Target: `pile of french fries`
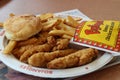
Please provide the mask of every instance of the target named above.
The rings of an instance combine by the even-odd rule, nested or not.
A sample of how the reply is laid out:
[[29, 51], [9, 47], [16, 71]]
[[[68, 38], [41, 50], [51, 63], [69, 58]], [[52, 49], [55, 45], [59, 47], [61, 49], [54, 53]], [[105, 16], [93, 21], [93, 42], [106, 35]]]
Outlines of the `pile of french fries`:
[[59, 35], [63, 37], [64, 38], [72, 39], [70, 38], [73, 37], [74, 33], [76, 28], [79, 23], [79, 21], [82, 19], [77, 17], [76, 19], [74, 16], [74, 18], [71, 16], [67, 16], [66, 18], [54, 16], [53, 14], [49, 13], [46, 14], [44, 14], [40, 15], [40, 19], [42, 20], [42, 24], [44, 27], [43, 26], [43, 31], [52, 30], [48, 33], [51, 35]]

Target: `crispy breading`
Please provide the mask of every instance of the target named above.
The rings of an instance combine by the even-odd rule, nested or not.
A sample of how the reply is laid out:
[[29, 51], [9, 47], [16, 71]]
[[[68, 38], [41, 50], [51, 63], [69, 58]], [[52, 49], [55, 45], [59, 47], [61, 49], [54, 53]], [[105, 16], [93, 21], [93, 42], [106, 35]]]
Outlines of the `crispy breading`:
[[28, 63], [33, 66], [42, 67], [46, 67], [46, 64], [50, 61], [56, 58], [65, 56], [71, 53], [77, 51], [74, 49], [67, 49], [65, 50], [59, 50], [52, 52], [40, 52], [33, 55], [28, 59]]
[[62, 50], [68, 48], [69, 40], [68, 39], [64, 39], [60, 38], [57, 39], [53, 36], [49, 36], [47, 39], [48, 44], [50, 44], [54, 46], [52, 50], [53, 51], [58, 50]]
[[53, 51], [57, 50], [61, 50], [62, 48], [62, 50], [68, 48], [69, 40], [67, 39], [57, 39], [56, 46], [53, 47]]
[[47, 42], [48, 32], [43, 32], [39, 33], [39, 35], [38, 40], [36, 44], [45, 44], [43, 43]]
[[34, 48], [32, 47], [36, 45], [27, 45], [19, 47], [18, 47], [13, 50], [12, 53], [15, 57], [19, 59], [22, 54], [27, 50], [32, 48]]
[[78, 66], [83, 65], [92, 61], [93, 58], [96, 57], [98, 52], [97, 51], [97, 50], [91, 48], [87, 48], [87, 49], [78, 50], [77, 52], [71, 54], [64, 57], [57, 58], [51, 61], [47, 64], [47, 68], [56, 69], [65, 68]]
[[19, 41], [17, 45], [17, 47], [22, 46], [28, 45], [36, 43], [38, 39], [34, 37], [23, 41]]
[[43, 44], [47, 41], [48, 33], [49, 32], [42, 32], [36, 35], [39, 37], [32, 37], [28, 39], [23, 41], [19, 41], [17, 45], [17, 47], [29, 45], [30, 45], [34, 44], [32, 45], [36, 44]]
[[51, 36], [47, 37], [47, 43], [52, 45], [55, 46], [56, 44], [56, 38], [54, 36]]
[[68, 39], [58, 39], [57, 44], [56, 43], [57, 47], [58, 51], [60, 49], [64, 49], [68, 47], [69, 41]]
[[46, 43], [47, 44], [33, 46], [32, 48], [26, 50], [20, 57], [20, 61], [25, 62], [27, 62], [28, 58], [32, 55], [37, 52], [47, 52], [51, 50], [53, 46], [50, 45]]

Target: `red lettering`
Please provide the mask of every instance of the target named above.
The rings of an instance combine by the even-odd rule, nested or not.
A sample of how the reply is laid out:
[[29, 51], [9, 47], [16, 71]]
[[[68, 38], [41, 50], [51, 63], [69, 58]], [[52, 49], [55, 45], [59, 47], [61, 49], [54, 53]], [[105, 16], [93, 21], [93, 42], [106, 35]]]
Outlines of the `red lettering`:
[[41, 73], [48, 74], [52, 74], [54, 72], [50, 70], [45, 70], [34, 68], [30, 67], [32, 66], [20, 65], [20, 69], [21, 68], [25, 70], [29, 70], [28, 71]]
[[88, 29], [85, 30], [85, 32], [87, 35], [92, 34], [100, 34], [99, 29], [100, 31], [100, 25], [103, 24], [103, 21], [98, 21], [93, 25], [88, 25], [90, 28], [90, 30]]

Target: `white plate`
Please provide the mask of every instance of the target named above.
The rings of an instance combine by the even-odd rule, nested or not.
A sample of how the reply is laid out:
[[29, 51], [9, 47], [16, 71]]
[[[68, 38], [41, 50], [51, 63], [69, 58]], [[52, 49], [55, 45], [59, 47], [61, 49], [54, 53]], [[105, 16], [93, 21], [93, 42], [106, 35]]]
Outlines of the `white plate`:
[[4, 36], [4, 33], [1, 37], [0, 35], [0, 44], [1, 46], [0, 51], [1, 49], [0, 54], [0, 60], [9, 67], [15, 70], [26, 74], [40, 77], [53, 78], [65, 78], [79, 76], [84, 75], [90, 73], [99, 69], [111, 61], [113, 57], [111, 54], [106, 53], [102, 54], [100, 52], [100, 54], [97, 59], [96, 59], [90, 63], [79, 67], [64, 69], [51, 69], [41, 68], [33, 67], [27, 64], [21, 62], [14, 57], [15, 56], [10, 55], [6, 55], [2, 53], [3, 48], [4, 50], [4, 46], [7, 42], [7, 41]]
[[22, 62], [21, 62], [12, 55], [6, 55], [2, 53], [2, 51], [4, 48], [4, 46], [7, 42], [7, 40], [4, 35], [4, 31], [3, 29], [0, 33], [0, 60], [9, 67], [13, 69], [22, 73], [39, 77], [52, 78], [66, 78], [71, 77], [80, 76], [90, 73], [99, 69], [108, 63], [113, 59], [113, 56], [110, 54], [106, 53], [102, 54], [100, 52], [100, 54], [97, 59], [96, 59], [90, 63], [79, 67], [64, 69], [51, 69], [41, 68], [33, 67], [29, 65]]

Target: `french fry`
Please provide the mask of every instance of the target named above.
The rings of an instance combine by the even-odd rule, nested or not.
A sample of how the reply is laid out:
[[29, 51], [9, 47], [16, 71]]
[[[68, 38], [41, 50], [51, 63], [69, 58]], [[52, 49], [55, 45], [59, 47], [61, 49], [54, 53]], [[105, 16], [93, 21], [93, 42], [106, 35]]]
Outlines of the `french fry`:
[[75, 19], [70, 16], [69, 16], [65, 19], [65, 23], [70, 26], [76, 28], [77, 27], [79, 23], [75, 20], [73, 20]]
[[72, 18], [77, 21], [81, 21], [83, 19], [79, 17], [74, 17], [76, 18]]
[[10, 54], [12, 50], [13, 50], [17, 43], [17, 41], [10, 40], [6, 47], [5, 48], [3, 52], [3, 53], [8, 54]]
[[63, 23], [62, 21], [57, 27], [56, 25], [56, 28], [64, 30], [71, 30], [75, 31], [75, 28], [72, 27]]
[[64, 20], [66, 19], [62, 17], [62, 18], [58, 16], [54, 16], [54, 18], [61, 19], [62, 22], [66, 21]]
[[3, 24], [4, 23], [0, 22], [0, 28], [3, 28]]
[[71, 40], [70, 39], [73, 37], [65, 34], [61, 37], [67, 39]]
[[9, 16], [11, 17], [16, 15], [14, 13], [10, 13]]
[[42, 22], [46, 22], [49, 18], [53, 18], [53, 14], [51, 13], [45, 13], [47, 14], [42, 14], [39, 16]]
[[61, 22], [61, 20], [54, 18], [46, 22], [42, 23], [43, 27], [42, 31], [43, 29], [43, 31], [47, 31], [57, 25]]
[[65, 34], [71, 36], [75, 35], [74, 34], [74, 32], [73, 31], [69, 31], [59, 30], [51, 30], [48, 34], [52, 36], [61, 36]]

